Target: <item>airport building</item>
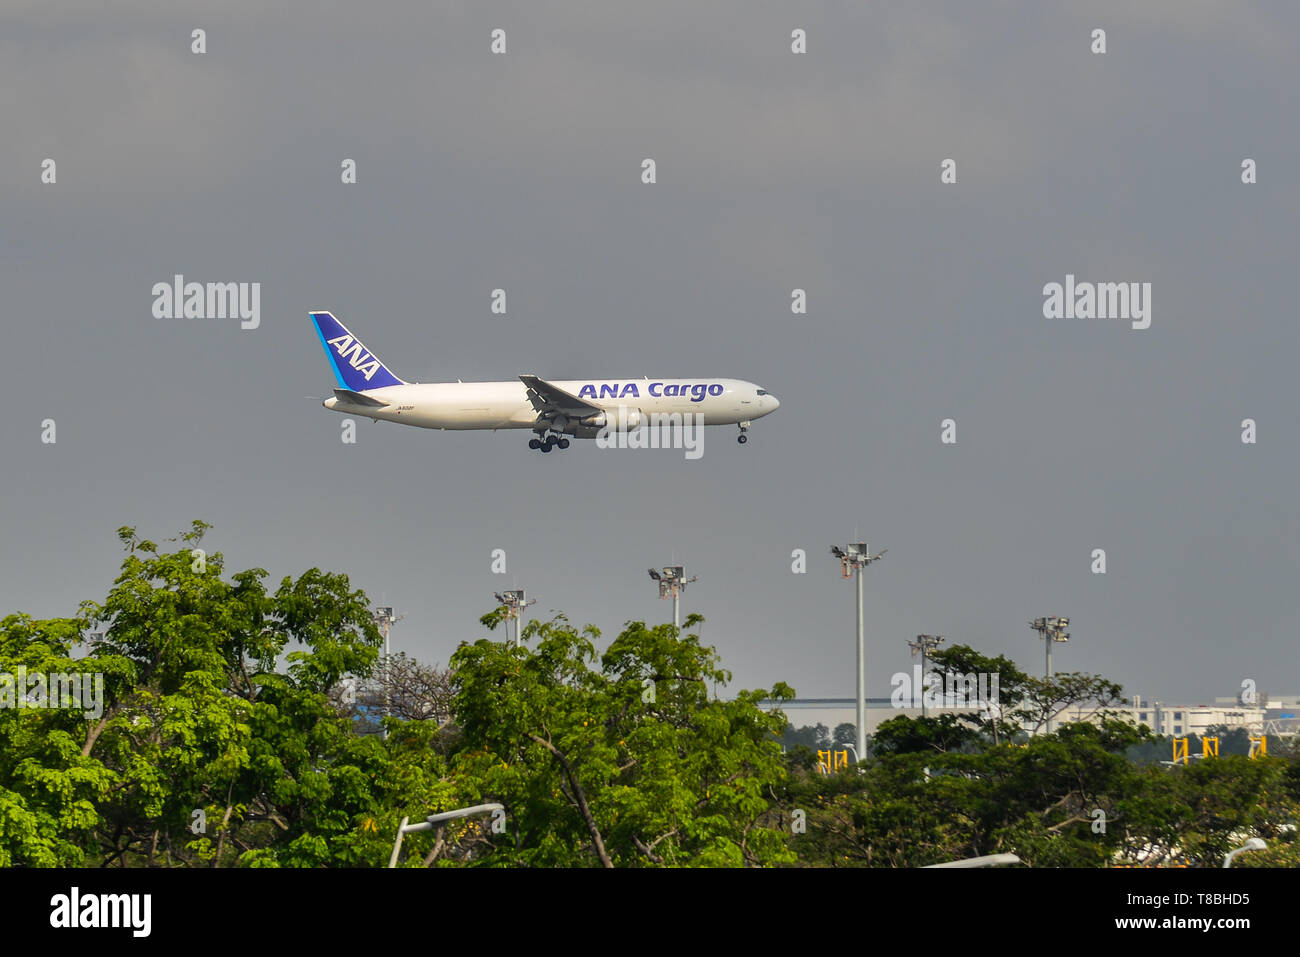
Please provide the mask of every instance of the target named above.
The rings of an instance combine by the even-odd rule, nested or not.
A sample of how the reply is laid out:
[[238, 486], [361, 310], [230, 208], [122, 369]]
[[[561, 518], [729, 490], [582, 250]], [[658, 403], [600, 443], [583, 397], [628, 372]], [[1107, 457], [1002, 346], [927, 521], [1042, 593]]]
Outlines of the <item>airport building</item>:
[[[1172, 703], [1155, 700], [1147, 700], [1135, 695], [1131, 704], [1110, 708], [1115, 717], [1148, 727], [1158, 735], [1180, 737], [1190, 735], [1202, 736], [1214, 727], [1241, 728], [1257, 735], [1263, 731], [1266, 709], [1262, 706], [1244, 704], [1233, 698], [1216, 699], [1214, 704], [1200, 704]], [[1096, 721], [1100, 718], [1098, 706], [1085, 704], [1064, 709], [1056, 720], [1062, 722]]]
[[[805, 698], [782, 702], [765, 701], [761, 705], [765, 708], [778, 707], [784, 711], [791, 726], [798, 728], [822, 724], [832, 732], [840, 723], [856, 724], [856, 700], [852, 698]], [[866, 703], [866, 734], [873, 734], [881, 723], [900, 716], [919, 718], [923, 715], [920, 707], [895, 708], [889, 698], [867, 698]], [[927, 707], [924, 712], [931, 718], [943, 713], [973, 713], [978, 709], [968, 708]]]
[[[1147, 726], [1157, 734], [1178, 737], [1190, 735], [1204, 736], [1212, 727], [1241, 728], [1252, 734], [1290, 735], [1300, 732], [1300, 696], [1261, 696], [1258, 703], [1246, 704], [1238, 697], [1217, 697], [1213, 703], [1173, 703], [1133, 696], [1131, 704], [1115, 706], [1109, 709], [1114, 717]], [[856, 703], [854, 698], [803, 698], [784, 702], [764, 702], [764, 707], [778, 706], [784, 711], [791, 726], [797, 729], [822, 724], [832, 733], [839, 724], [855, 724]], [[881, 723], [899, 716], [922, 717], [921, 708], [898, 708], [887, 698], [868, 698], [866, 702], [866, 732], [872, 735]], [[1053, 724], [1100, 720], [1098, 705], [1086, 703], [1064, 709], [1054, 717]], [[972, 708], [928, 707], [925, 712], [932, 717], [942, 713], [972, 713]]]

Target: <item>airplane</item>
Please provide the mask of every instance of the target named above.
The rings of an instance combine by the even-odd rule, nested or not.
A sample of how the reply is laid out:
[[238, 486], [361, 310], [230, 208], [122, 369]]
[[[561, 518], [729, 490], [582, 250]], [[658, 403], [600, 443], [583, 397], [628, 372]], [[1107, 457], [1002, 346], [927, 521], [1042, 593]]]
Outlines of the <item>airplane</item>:
[[773, 413], [779, 406], [778, 398], [751, 382], [727, 378], [597, 379], [548, 381], [531, 374], [520, 374], [517, 381], [433, 383], [410, 383], [397, 377], [329, 311], [315, 310], [308, 312], [334, 372], [338, 388], [321, 404], [329, 410], [429, 429], [466, 430], [528, 429], [535, 433], [528, 448], [545, 452], [570, 447], [569, 437], [595, 439], [603, 429], [636, 428], [651, 421], [653, 414], [701, 413], [705, 425], [733, 424], [739, 427], [738, 443], [745, 444], [751, 421]]

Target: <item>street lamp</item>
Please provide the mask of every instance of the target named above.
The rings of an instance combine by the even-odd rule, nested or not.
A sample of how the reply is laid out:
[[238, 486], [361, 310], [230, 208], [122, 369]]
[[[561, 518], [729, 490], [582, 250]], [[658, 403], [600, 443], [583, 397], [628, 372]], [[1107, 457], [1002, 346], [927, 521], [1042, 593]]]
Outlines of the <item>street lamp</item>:
[[977, 868], [1016, 864], [1021, 862], [1017, 855], [1010, 853], [998, 854], [958, 860], [939, 864], [927, 865], [922, 869], [953, 868]]
[[926, 669], [928, 654], [936, 649], [940, 643], [945, 640], [943, 636], [918, 635], [915, 640], [909, 640], [908, 644], [912, 654], [921, 653], [921, 684], [922, 718], [926, 717], [926, 710], [925, 693]]
[[[1035, 619], [1029, 623], [1031, 629], [1036, 631], [1045, 642], [1046, 660], [1045, 676], [1049, 681], [1052, 675], [1051, 654], [1051, 647], [1054, 642], [1067, 642], [1070, 636], [1066, 631], [1070, 621], [1069, 617], [1049, 616]], [[1051, 715], [1046, 719], [1046, 733], [1051, 733]]]
[[872, 557], [867, 543], [851, 543], [842, 547], [833, 545], [829, 551], [841, 560], [842, 578], [849, 579], [855, 570], [857, 574], [857, 695], [856, 708], [857, 742], [856, 753], [864, 754], [866, 750], [865, 737], [865, 668], [862, 570], [868, 565], [880, 559], [887, 549]]
[[839, 747], [853, 752], [854, 764], [858, 764], [861, 760], [859, 753], [853, 744], [846, 743], [842, 743], [837, 746]]
[[1223, 868], [1230, 868], [1233, 859], [1239, 854], [1247, 851], [1258, 850], [1265, 850], [1267, 845], [1265, 841], [1259, 838], [1255, 837], [1247, 840], [1244, 845], [1229, 852], [1224, 858]]
[[397, 835], [392, 853], [390, 857], [389, 868], [395, 868], [405, 834], [430, 830], [438, 824], [449, 820], [484, 814], [494, 814], [498, 811], [504, 811], [503, 805], [496, 803], [489, 803], [430, 815], [424, 822], [408, 826], [409, 817], [403, 817]]
[[673, 621], [675, 629], [680, 630], [679, 599], [679, 593], [684, 590], [687, 584], [696, 581], [697, 577], [686, 578], [684, 572], [684, 566], [678, 565], [670, 565], [658, 570], [653, 568], [648, 570], [649, 576], [658, 583], [659, 597], [663, 599], [671, 596], [673, 600]]

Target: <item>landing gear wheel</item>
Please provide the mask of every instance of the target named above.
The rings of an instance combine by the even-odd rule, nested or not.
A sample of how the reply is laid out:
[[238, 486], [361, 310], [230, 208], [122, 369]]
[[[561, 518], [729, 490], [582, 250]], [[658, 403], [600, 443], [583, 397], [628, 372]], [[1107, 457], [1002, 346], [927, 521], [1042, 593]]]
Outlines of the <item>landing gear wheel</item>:
[[566, 438], [562, 438], [558, 440], [559, 449], [563, 450], [567, 450], [570, 445], [570, 441]]
[[542, 444], [538, 438], [534, 438], [529, 441], [528, 445], [530, 449], [535, 450], [541, 449]]
[[747, 443], [747, 437], [743, 432], [737, 438], [738, 443], [743, 444]]
[[554, 442], [547, 440], [540, 444], [540, 450], [544, 453], [548, 453], [552, 450]]

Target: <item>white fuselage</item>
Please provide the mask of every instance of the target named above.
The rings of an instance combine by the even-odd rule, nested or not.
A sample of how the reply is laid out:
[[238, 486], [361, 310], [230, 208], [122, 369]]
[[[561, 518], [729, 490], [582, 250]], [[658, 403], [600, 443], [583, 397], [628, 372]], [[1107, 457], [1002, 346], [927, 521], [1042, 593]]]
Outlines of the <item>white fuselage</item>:
[[[324, 401], [325, 408], [431, 429], [464, 430], [536, 429], [540, 415], [529, 400], [524, 382], [517, 381], [402, 384], [367, 391], [363, 394], [388, 403], [382, 407], [364, 407], [332, 397]], [[775, 411], [780, 402], [749, 381], [719, 378], [661, 379], [647, 378], [633, 379], [547, 380], [555, 386], [615, 415], [619, 409], [638, 410], [644, 418], [656, 413], [701, 414], [705, 425], [744, 424]]]

